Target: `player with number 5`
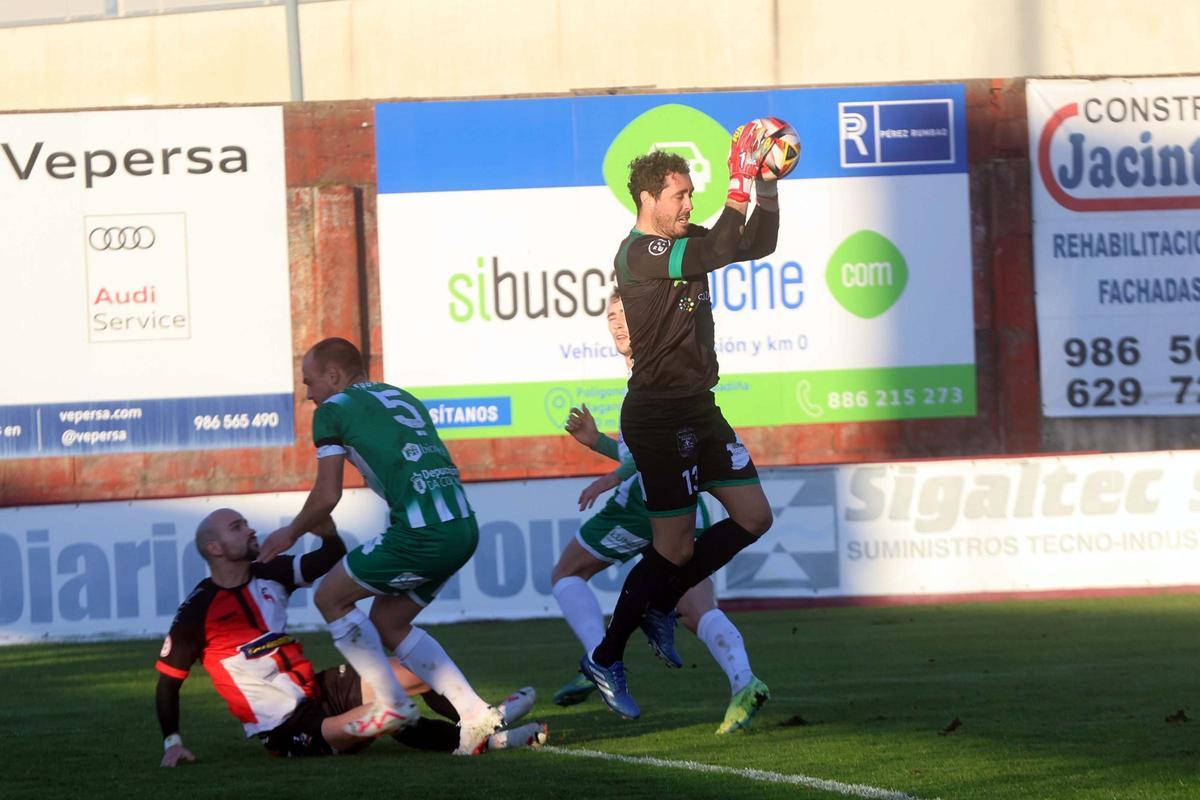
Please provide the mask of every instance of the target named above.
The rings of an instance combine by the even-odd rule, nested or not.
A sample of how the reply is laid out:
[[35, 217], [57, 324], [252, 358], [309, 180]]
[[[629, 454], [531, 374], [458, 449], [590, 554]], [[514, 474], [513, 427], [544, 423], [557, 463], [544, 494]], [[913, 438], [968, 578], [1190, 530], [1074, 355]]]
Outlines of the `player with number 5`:
[[[259, 556], [264, 563], [290, 548], [300, 536], [330, 514], [341, 498], [344, 464], [348, 459], [390, 507], [389, 529], [346, 555], [326, 576], [314, 598], [339, 651], [374, 691], [376, 702], [345, 728], [348, 734], [369, 738], [391, 732], [414, 722], [417, 712], [389, 665], [387, 651], [453, 704], [461, 719], [458, 755], [477, 754], [490, 735], [506, 725], [502, 712], [481, 699], [438, 642], [412, 622], [440, 589], [473, 555], [479, 538], [476, 520], [460, 481], [459, 474], [421, 401], [402, 389], [368, 379], [360, 351], [346, 339], [328, 338], [314, 345], [302, 359], [302, 375], [308, 398], [316, 404], [312, 428], [318, 461], [317, 480], [298, 516], [264, 540]], [[356, 608], [355, 602], [374, 596], [369, 618]]]

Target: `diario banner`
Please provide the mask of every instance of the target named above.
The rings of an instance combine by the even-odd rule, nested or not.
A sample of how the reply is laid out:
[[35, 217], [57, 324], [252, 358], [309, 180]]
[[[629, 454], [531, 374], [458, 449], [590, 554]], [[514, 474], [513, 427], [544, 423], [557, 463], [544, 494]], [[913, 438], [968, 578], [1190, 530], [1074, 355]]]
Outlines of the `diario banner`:
[[1200, 407], [1200, 130], [1200, 79], [1190, 78], [1028, 81], [1027, 93], [1033, 196], [1035, 274], [1043, 411], [1050, 417], [1195, 415]]
[[[1163, 587], [1196, 584], [1200, 568], [1200, 451], [832, 466], [763, 470], [763, 486], [776, 520], [771, 530], [715, 575], [721, 598], [806, 598], [904, 596]], [[192, 543], [197, 522], [219, 506], [240, 510], [262, 537], [298, 512], [304, 492], [0, 509], [0, 642], [101, 635], [127, 637], [164, 634], [179, 603], [208, 572]], [[481, 526], [477, 552], [420, 616], [424, 623], [559, 616], [550, 581], [554, 563], [585, 520], [575, 502], [589, 478], [468, 484], [466, 490]], [[366, 489], [347, 490], [334, 515], [350, 548], [368, 541], [387, 526], [387, 507]], [[604, 610], [611, 610], [631, 563], [598, 573], [590, 582]], [[297, 628], [322, 625], [308, 590], [293, 595], [291, 621]], [[305, 536], [295, 551], [317, 547], [315, 537]]]
[[6, 243], [0, 299], [0, 337], [7, 343], [3, 361], [10, 377], [0, 382], [0, 458], [290, 444], [294, 440], [290, 302], [281, 108], [266, 107], [0, 115], [0, 227]]
[[[976, 403], [964, 90], [961, 84], [488, 101], [391, 103], [376, 106], [382, 325], [386, 378], [412, 390], [427, 403], [445, 439], [556, 435], [570, 407], [586, 401], [604, 430], [615, 430], [625, 386], [624, 365], [605, 327], [606, 301], [615, 283], [613, 262], [617, 247], [634, 222], [634, 205], [626, 186], [629, 160], [658, 148], [687, 158], [695, 186], [693, 223], [713, 220], [724, 205], [730, 130], [751, 118], [771, 114], [793, 123], [804, 145], [800, 167], [780, 186], [782, 222], [777, 251], [761, 261], [732, 264], [710, 275], [720, 368], [719, 403], [733, 425], [773, 425], [975, 415]], [[468, 158], [450, 151], [430, 160], [430, 144], [446, 131], [471, 131], [478, 139]]]

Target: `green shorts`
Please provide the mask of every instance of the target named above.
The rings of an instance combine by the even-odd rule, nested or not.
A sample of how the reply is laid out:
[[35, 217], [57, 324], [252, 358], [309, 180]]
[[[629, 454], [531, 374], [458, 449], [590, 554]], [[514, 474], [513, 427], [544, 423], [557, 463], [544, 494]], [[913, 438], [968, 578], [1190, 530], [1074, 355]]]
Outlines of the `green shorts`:
[[[625, 563], [651, 545], [653, 540], [650, 518], [639, 496], [631, 496], [626, 506], [621, 506], [614, 495], [606, 503], [600, 511], [584, 523], [575, 538], [583, 548], [598, 559], [607, 563]], [[710, 524], [710, 519], [703, 500], [698, 503], [698, 522], [697, 539]]]
[[395, 526], [348, 553], [343, 562], [351, 578], [375, 595], [407, 595], [422, 606], [428, 605], [440, 589], [473, 555], [478, 544], [479, 532], [476, 519], [472, 516], [415, 529]]

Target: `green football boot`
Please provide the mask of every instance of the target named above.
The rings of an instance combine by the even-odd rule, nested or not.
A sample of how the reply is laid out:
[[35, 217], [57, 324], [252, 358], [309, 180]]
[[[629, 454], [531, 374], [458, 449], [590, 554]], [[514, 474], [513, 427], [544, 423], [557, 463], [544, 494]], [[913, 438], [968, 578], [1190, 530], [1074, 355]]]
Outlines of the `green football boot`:
[[553, 701], [556, 705], [566, 707], [584, 702], [596, 688], [595, 684], [582, 674], [577, 674], [575, 678], [559, 689], [553, 696]]
[[748, 685], [733, 696], [728, 706], [722, 723], [717, 730], [717, 734], [728, 734], [738, 730], [747, 728], [751, 723], [755, 715], [770, 698], [770, 693], [767, 685], [754, 676]]

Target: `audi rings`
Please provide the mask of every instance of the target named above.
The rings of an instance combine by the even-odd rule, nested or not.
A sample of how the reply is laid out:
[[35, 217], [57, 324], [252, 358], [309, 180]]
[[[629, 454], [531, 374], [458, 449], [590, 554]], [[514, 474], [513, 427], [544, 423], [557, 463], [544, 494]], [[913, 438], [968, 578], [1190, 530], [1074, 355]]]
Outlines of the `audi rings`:
[[98, 228], [92, 229], [88, 235], [88, 243], [95, 250], [146, 250], [153, 246], [156, 240], [156, 235], [153, 229], [148, 226], [133, 226]]

